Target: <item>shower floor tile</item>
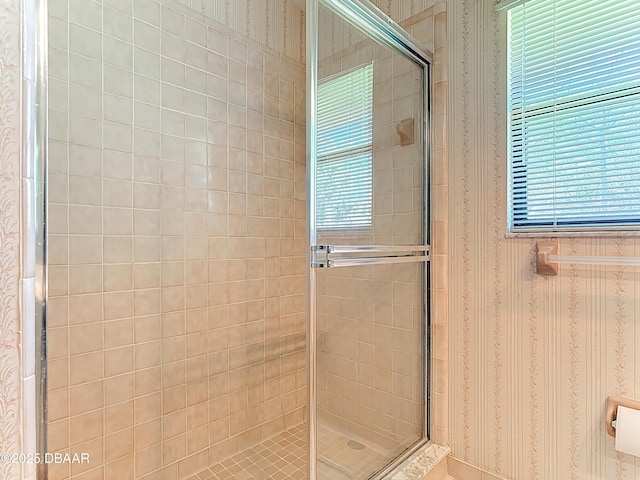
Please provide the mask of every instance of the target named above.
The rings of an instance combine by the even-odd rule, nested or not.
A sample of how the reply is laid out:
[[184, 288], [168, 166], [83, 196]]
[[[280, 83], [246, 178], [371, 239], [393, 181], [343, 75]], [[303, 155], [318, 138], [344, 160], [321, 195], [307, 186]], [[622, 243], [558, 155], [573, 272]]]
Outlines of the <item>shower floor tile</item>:
[[190, 480], [302, 480], [306, 478], [306, 426], [302, 424], [274, 436], [229, 458], [211, 466]]
[[[302, 424], [283, 432], [214, 465], [188, 480], [303, 480], [307, 478], [306, 471], [307, 450], [306, 445], [306, 425]], [[342, 434], [321, 424], [318, 430], [318, 479], [323, 480], [357, 480], [366, 479], [377, 468], [381, 467], [390, 459], [384, 454], [369, 446], [354, 442]]]

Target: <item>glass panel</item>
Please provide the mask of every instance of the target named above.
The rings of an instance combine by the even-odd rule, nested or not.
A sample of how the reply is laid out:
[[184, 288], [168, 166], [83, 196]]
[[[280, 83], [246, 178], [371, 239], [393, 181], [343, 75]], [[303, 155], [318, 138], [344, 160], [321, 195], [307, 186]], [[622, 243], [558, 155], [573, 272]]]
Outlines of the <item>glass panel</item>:
[[[321, 7], [319, 14], [318, 81], [318, 145], [317, 192], [318, 244], [386, 244], [391, 245], [422, 244], [424, 240], [424, 187], [423, 97], [424, 69], [396, 51], [371, 39], [326, 7]], [[398, 134], [398, 128], [407, 133], [404, 139]]]
[[366, 266], [317, 270], [317, 358], [318, 380], [317, 477], [321, 480], [340, 480], [369, 478], [423, 437], [424, 399], [423, 383], [424, 309], [423, 263]]
[[[426, 243], [424, 121], [425, 69], [397, 51], [372, 39], [322, 4], [319, 12], [318, 79], [317, 100], [316, 245], [422, 245]], [[317, 409], [316, 450], [317, 480], [374, 479], [388, 465], [425, 437], [425, 343], [426, 263], [412, 263], [316, 269]]]

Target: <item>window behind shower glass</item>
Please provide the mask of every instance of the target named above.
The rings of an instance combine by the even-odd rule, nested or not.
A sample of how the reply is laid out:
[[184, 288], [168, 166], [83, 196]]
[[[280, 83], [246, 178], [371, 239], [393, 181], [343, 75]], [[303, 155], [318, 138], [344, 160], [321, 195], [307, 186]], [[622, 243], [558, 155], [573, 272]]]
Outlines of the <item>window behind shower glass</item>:
[[318, 95], [317, 178], [317, 225], [319, 229], [362, 228], [370, 227], [372, 223], [372, 156], [373, 65], [369, 64], [322, 80], [318, 86]]
[[631, 230], [640, 228], [640, 6], [637, 0], [528, 0], [518, 3], [508, 12], [508, 73], [509, 207], [510, 232], [551, 232], [570, 231]]

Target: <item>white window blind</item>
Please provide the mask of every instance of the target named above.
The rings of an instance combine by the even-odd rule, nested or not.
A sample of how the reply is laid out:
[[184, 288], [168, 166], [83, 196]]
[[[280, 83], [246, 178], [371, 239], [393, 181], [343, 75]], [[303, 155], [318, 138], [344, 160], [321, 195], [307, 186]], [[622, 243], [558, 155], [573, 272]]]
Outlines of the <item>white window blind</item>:
[[317, 122], [318, 126], [317, 143], [317, 169], [316, 182], [317, 204], [317, 227], [324, 228], [367, 227], [371, 225], [372, 209], [372, 113], [373, 91], [373, 66], [370, 64], [319, 82], [318, 89]]
[[640, 3], [636, 0], [529, 0], [509, 11], [509, 45], [508, 88], [510, 171], [510, 231], [621, 229], [640, 227]]

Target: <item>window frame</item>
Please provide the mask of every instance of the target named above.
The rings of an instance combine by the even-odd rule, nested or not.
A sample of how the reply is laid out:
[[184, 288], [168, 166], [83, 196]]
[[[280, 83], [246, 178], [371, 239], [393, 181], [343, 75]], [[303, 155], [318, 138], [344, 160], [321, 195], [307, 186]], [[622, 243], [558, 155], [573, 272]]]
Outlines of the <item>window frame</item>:
[[[548, 106], [543, 103], [531, 104], [525, 110], [519, 109], [518, 121], [523, 125], [514, 129], [512, 99], [511, 64], [512, 60], [511, 47], [512, 32], [511, 15], [508, 14], [506, 24], [506, 85], [507, 123], [506, 127], [507, 145], [507, 236], [567, 236], [638, 235], [640, 231], [640, 212], [630, 218], [620, 216], [611, 219], [599, 218], [597, 214], [592, 218], [585, 218], [578, 209], [571, 205], [573, 218], [566, 218], [565, 214], [558, 217], [550, 213], [548, 221], [542, 218], [538, 221], [527, 214], [521, 215], [522, 210], [526, 212], [531, 207], [528, 198], [526, 153], [522, 152], [517, 156], [514, 151], [513, 140], [517, 135], [525, 133], [527, 119], [535, 117], [535, 113]], [[554, 112], [565, 110], [578, 109], [587, 105], [597, 104], [612, 98], [622, 98], [626, 97], [624, 88], [612, 88], [606, 91], [606, 100], [602, 94], [595, 94], [584, 88], [577, 94], [569, 92], [565, 97], [559, 96], [552, 102]], [[496, 9], [518, 7], [525, 3], [533, 3], [537, 0], [525, 0], [514, 3], [504, 6], [498, 5]], [[524, 188], [515, 195], [515, 186], [524, 183]], [[577, 158], [560, 166], [577, 165]], [[617, 157], [602, 157], [602, 164], [608, 159]], [[617, 213], [622, 207], [615, 207], [611, 209]], [[637, 138], [640, 144], [640, 133], [630, 138]], [[598, 140], [592, 140], [589, 145], [595, 144]], [[549, 182], [549, 188], [552, 188], [553, 182]], [[554, 144], [553, 151], [558, 147]], [[611, 75], [616, 75], [613, 69]], [[610, 199], [621, 198], [615, 196]]]

